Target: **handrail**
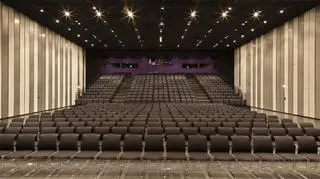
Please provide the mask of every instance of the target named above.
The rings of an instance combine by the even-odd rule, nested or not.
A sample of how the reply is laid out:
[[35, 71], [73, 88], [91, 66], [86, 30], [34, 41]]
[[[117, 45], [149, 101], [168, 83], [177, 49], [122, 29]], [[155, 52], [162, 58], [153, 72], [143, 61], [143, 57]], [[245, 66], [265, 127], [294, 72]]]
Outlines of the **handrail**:
[[45, 110], [34, 112], [22, 114], [18, 115], [12, 116], [1, 118], [0, 117], [0, 121], [3, 120], [11, 119], [14, 118], [18, 118], [23, 116], [27, 116], [29, 115], [41, 113], [46, 112], [57, 110], [68, 108], [76, 106], [77, 105], [72, 105], [68, 106], [56, 108]]
[[320, 118], [315, 118], [307, 116], [301, 115], [290, 113], [280, 111], [274, 110], [263, 108], [256, 107], [250, 106], [249, 107], [251, 108], [263, 110], [268, 111], [279, 113], [285, 114], [288, 115], [300, 117], [305, 118], [316, 120], [320, 120]]

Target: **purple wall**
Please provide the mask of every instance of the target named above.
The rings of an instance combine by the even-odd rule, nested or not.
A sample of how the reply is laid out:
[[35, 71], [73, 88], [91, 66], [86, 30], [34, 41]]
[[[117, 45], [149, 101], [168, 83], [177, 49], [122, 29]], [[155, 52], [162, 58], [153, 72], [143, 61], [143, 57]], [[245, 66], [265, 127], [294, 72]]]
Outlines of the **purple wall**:
[[[157, 65], [150, 65], [147, 58], [135, 59], [127, 58], [123, 59], [109, 58], [104, 60], [104, 64], [113, 63], [136, 63], [138, 64], [138, 68], [106, 68], [106, 66], [102, 66], [100, 70], [102, 71], [100, 72], [105, 74], [122, 73], [142, 74], [155, 73], [217, 73], [217, 69], [213, 68], [215, 67], [215, 62], [214, 60], [210, 58], [198, 59], [191, 58], [187, 59], [182, 59], [175, 57], [172, 60], [172, 65], [163, 66]], [[197, 64], [211, 64], [212, 68], [196, 68], [192, 69], [182, 68], [182, 63]]]

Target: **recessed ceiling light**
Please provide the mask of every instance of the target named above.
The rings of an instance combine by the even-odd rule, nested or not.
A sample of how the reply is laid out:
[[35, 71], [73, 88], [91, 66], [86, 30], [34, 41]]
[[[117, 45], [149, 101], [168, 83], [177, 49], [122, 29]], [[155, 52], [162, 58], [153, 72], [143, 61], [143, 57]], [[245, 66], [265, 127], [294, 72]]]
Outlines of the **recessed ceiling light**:
[[227, 18], [228, 14], [229, 11], [224, 11], [221, 13], [221, 17], [224, 19]]
[[95, 6], [91, 7], [94, 9], [92, 10], [96, 10], [96, 7]]
[[87, 31], [89, 29], [86, 28], [83, 30]]
[[229, 43], [228, 45], [227, 43], [226, 47], [230, 47]]
[[136, 33], [138, 30], [136, 27], [135, 29]]
[[187, 26], [190, 26], [191, 25], [191, 21], [188, 21]]
[[162, 5], [161, 10], [164, 10], [164, 7]]
[[78, 39], [80, 36], [80, 34], [77, 34]]
[[179, 46], [181, 45], [177, 45], [177, 48], [181, 47]]
[[71, 31], [71, 28], [68, 28], [68, 31]]
[[209, 29], [208, 33], [211, 33], [212, 31], [212, 29]]
[[253, 33], [255, 29], [252, 28], [251, 30]]
[[60, 23], [60, 22], [57, 18], [55, 21], [56, 23]]
[[114, 33], [114, 30], [111, 29], [111, 32]]
[[245, 26], [245, 23], [242, 23], [242, 26]]
[[107, 21], [105, 20], [102, 22], [107, 23]]
[[40, 12], [43, 13], [44, 11], [44, 9], [40, 9]]
[[68, 18], [71, 16], [71, 12], [67, 11], [69, 10], [64, 10], [64, 16]]
[[162, 33], [162, 29], [160, 29], [160, 33]]
[[228, 10], [231, 11], [232, 9], [232, 7], [228, 7]]
[[162, 36], [159, 37], [159, 42], [162, 42]]
[[114, 36], [117, 37], [117, 35]]
[[78, 23], [79, 27], [81, 24], [79, 21]]
[[238, 31], [238, 29], [234, 29], [234, 31]]
[[102, 12], [98, 10], [96, 10], [96, 17], [101, 18], [102, 16]]
[[85, 40], [86, 44], [88, 41], [89, 40]]
[[283, 14], [284, 12], [284, 10], [280, 10], [280, 13]]
[[238, 41], [234, 40], [233, 39], [233, 43], [236, 43]]
[[208, 36], [204, 35], [204, 39], [205, 38]]
[[221, 43], [224, 41], [220, 40]]
[[180, 37], [182, 38], [180, 39], [184, 39], [184, 35]]
[[192, 20], [193, 19], [196, 18], [197, 14], [197, 12], [198, 11], [194, 10], [190, 12], [190, 16]]
[[127, 7], [126, 8], [125, 6], [124, 11], [126, 15], [127, 18], [128, 16], [128, 18], [133, 20], [135, 16], [134, 12]]
[[228, 39], [228, 36], [225, 36], [225, 39]]
[[259, 18], [261, 14], [261, 11], [254, 11], [252, 15], [254, 19], [255, 18]]
[[267, 20], [264, 20], [263, 23], [266, 24], [267, 24]]
[[164, 26], [164, 23], [162, 22], [160, 22], [160, 26]]
[[216, 21], [217, 24], [221, 23], [219, 22], [221, 21]]
[[242, 35], [241, 34], [241, 38], [244, 38], [246, 36]]
[[91, 44], [91, 47], [94, 47], [94, 44]]

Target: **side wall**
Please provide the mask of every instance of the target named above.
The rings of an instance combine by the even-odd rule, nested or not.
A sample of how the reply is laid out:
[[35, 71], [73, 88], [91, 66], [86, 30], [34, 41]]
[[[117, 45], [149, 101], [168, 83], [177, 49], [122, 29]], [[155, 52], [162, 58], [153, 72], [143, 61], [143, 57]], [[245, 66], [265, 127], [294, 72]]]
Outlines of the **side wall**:
[[320, 24], [320, 7], [317, 7], [275, 29], [248, 43], [235, 50], [234, 57], [234, 81], [235, 85], [242, 90], [250, 106], [252, 106], [300, 115], [320, 118]]
[[82, 91], [85, 87], [85, 50], [50, 30], [40, 25], [23, 14], [5, 5], [0, 2], [0, 118], [23, 114], [60, 107], [62, 107], [74, 104], [78, 88]]

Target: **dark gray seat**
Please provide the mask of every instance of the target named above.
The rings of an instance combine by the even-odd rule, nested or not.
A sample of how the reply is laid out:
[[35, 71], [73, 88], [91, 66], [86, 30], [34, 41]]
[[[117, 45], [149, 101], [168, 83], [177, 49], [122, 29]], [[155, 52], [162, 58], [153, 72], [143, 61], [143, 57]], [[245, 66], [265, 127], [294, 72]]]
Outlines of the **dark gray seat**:
[[234, 161], [235, 159], [230, 153], [229, 143], [228, 138], [228, 136], [223, 136], [218, 135], [214, 136], [211, 136], [210, 139], [210, 153], [213, 157], [214, 160], [219, 161]]
[[273, 146], [271, 136], [253, 136], [253, 150], [255, 154], [255, 155], [259, 157], [261, 161], [266, 161], [275, 162], [284, 161], [284, 158], [283, 158], [276, 154], [273, 154]]
[[316, 140], [311, 136], [297, 136], [296, 139], [297, 139], [298, 149], [298, 153], [307, 158], [309, 161], [314, 162], [320, 162], [320, 155], [318, 154], [318, 150]]
[[16, 145], [16, 151], [9, 153], [5, 155], [4, 154], [4, 158], [9, 159], [19, 159], [23, 158], [27, 155], [33, 152], [34, 150], [34, 145], [36, 138], [37, 134], [20, 134], [17, 136]]
[[179, 127], [165, 127], [165, 134], [168, 135], [180, 135], [180, 131], [181, 132]]
[[120, 157], [120, 159], [129, 160], [136, 160], [141, 159], [142, 151], [142, 135], [136, 134], [127, 134], [124, 136], [123, 149], [123, 153]]
[[39, 130], [39, 128], [37, 127], [24, 127], [23, 129], [22, 127], [21, 133], [28, 134], [38, 134]]
[[11, 134], [19, 134], [22, 128], [20, 127], [7, 127], [6, 129], [5, 127], [4, 133]]
[[293, 138], [289, 136], [275, 136], [274, 139], [275, 139], [276, 153], [282, 157], [287, 161], [296, 161], [294, 162], [302, 161], [306, 161], [308, 160], [304, 157], [300, 155], [295, 154], [295, 147]]
[[258, 161], [259, 159], [259, 158], [251, 153], [251, 147], [250, 140], [249, 136], [233, 136], [231, 137], [232, 143], [232, 154], [238, 159], [236, 160], [243, 161]]
[[268, 136], [269, 134], [268, 128], [264, 127], [266, 128], [252, 128], [252, 135], [257, 136]]
[[41, 127], [40, 129], [40, 133], [43, 134], [48, 134], [57, 133], [57, 127]]
[[307, 135], [308, 136], [312, 136], [317, 140], [319, 140], [320, 134], [320, 129], [318, 128], [304, 128], [306, 136]]
[[216, 133], [216, 129], [213, 127], [200, 127], [199, 131], [200, 129], [200, 135], [203, 135], [207, 137], [207, 140], [210, 140], [210, 136], [213, 135], [217, 134]]
[[230, 127], [218, 127], [218, 134], [221, 135], [228, 136], [230, 138], [233, 134], [234, 136], [234, 128]]
[[108, 127], [102, 126], [98, 126], [100, 127], [94, 127], [93, 129], [93, 133], [98, 134], [100, 134], [101, 137], [100, 137], [102, 140], [103, 135], [108, 134], [110, 132], [110, 128]]
[[182, 135], [169, 135], [167, 136], [166, 151], [166, 159], [169, 160], [186, 160], [185, 147], [185, 137]]
[[54, 127], [55, 126], [55, 122], [49, 121], [43, 121], [40, 123], [40, 127]]
[[0, 134], [0, 156], [2, 157], [4, 155], [14, 151], [14, 142], [17, 135], [15, 134]]
[[78, 141], [79, 135], [77, 134], [63, 134], [60, 136], [59, 151], [55, 153], [50, 156], [51, 159], [71, 159], [78, 151]]
[[290, 136], [294, 138], [295, 140], [297, 136], [304, 136], [304, 134], [303, 129], [295, 127], [293, 128], [287, 128], [288, 134]]
[[85, 126], [87, 127], [83, 126], [81, 127], [76, 127], [75, 132], [77, 134], [79, 134], [81, 140], [83, 134], [88, 134], [92, 133], [92, 127]]
[[57, 146], [58, 134], [40, 134], [39, 139], [38, 146], [38, 150], [28, 155], [27, 154], [27, 158], [32, 159], [47, 159], [49, 156], [57, 151]]
[[91, 127], [97, 127], [101, 125], [101, 122], [99, 121], [88, 121], [86, 124], [86, 126]]
[[240, 128], [235, 128], [235, 134], [238, 136], [247, 136], [251, 137], [251, 132], [250, 128], [238, 127]]
[[58, 130], [59, 135], [64, 134], [73, 134], [75, 130], [75, 127], [59, 127]]
[[149, 160], [162, 160], [164, 155], [163, 150], [164, 152], [163, 141], [163, 136], [161, 135], [146, 135], [145, 138], [145, 151], [143, 157], [144, 159]]
[[100, 135], [98, 134], [83, 134], [81, 142], [81, 151], [77, 153], [74, 157], [74, 158], [79, 159], [94, 159], [97, 155], [98, 154], [100, 149], [99, 150]]
[[269, 129], [270, 133], [270, 135], [274, 138], [276, 136], [286, 136], [287, 134], [286, 129], [281, 127], [282, 128], [271, 128]]
[[114, 134], [120, 134], [121, 135], [121, 139], [123, 139], [124, 135], [126, 135], [128, 131], [126, 130], [128, 130], [127, 127], [112, 127], [111, 129], [111, 133]]
[[120, 153], [120, 152], [121, 134], [106, 134], [103, 136], [102, 143], [102, 151], [97, 157], [97, 159], [106, 159], [110, 160], [113, 159], [117, 159]]
[[144, 122], [132, 122], [132, 127], [145, 127], [146, 125], [146, 123]]
[[198, 128], [194, 127], [183, 127], [182, 129], [182, 133], [185, 137], [187, 141], [188, 140], [188, 136], [191, 135], [196, 135], [198, 132]]
[[150, 135], [162, 135], [163, 133], [163, 128], [161, 127], [147, 127], [147, 134]]
[[129, 134], [138, 134], [142, 136], [144, 136], [145, 132], [145, 127], [130, 127], [129, 130]]
[[207, 143], [206, 136], [198, 135], [190, 135], [188, 138], [188, 155], [190, 160], [194, 160], [203, 161], [210, 160], [208, 153]]

